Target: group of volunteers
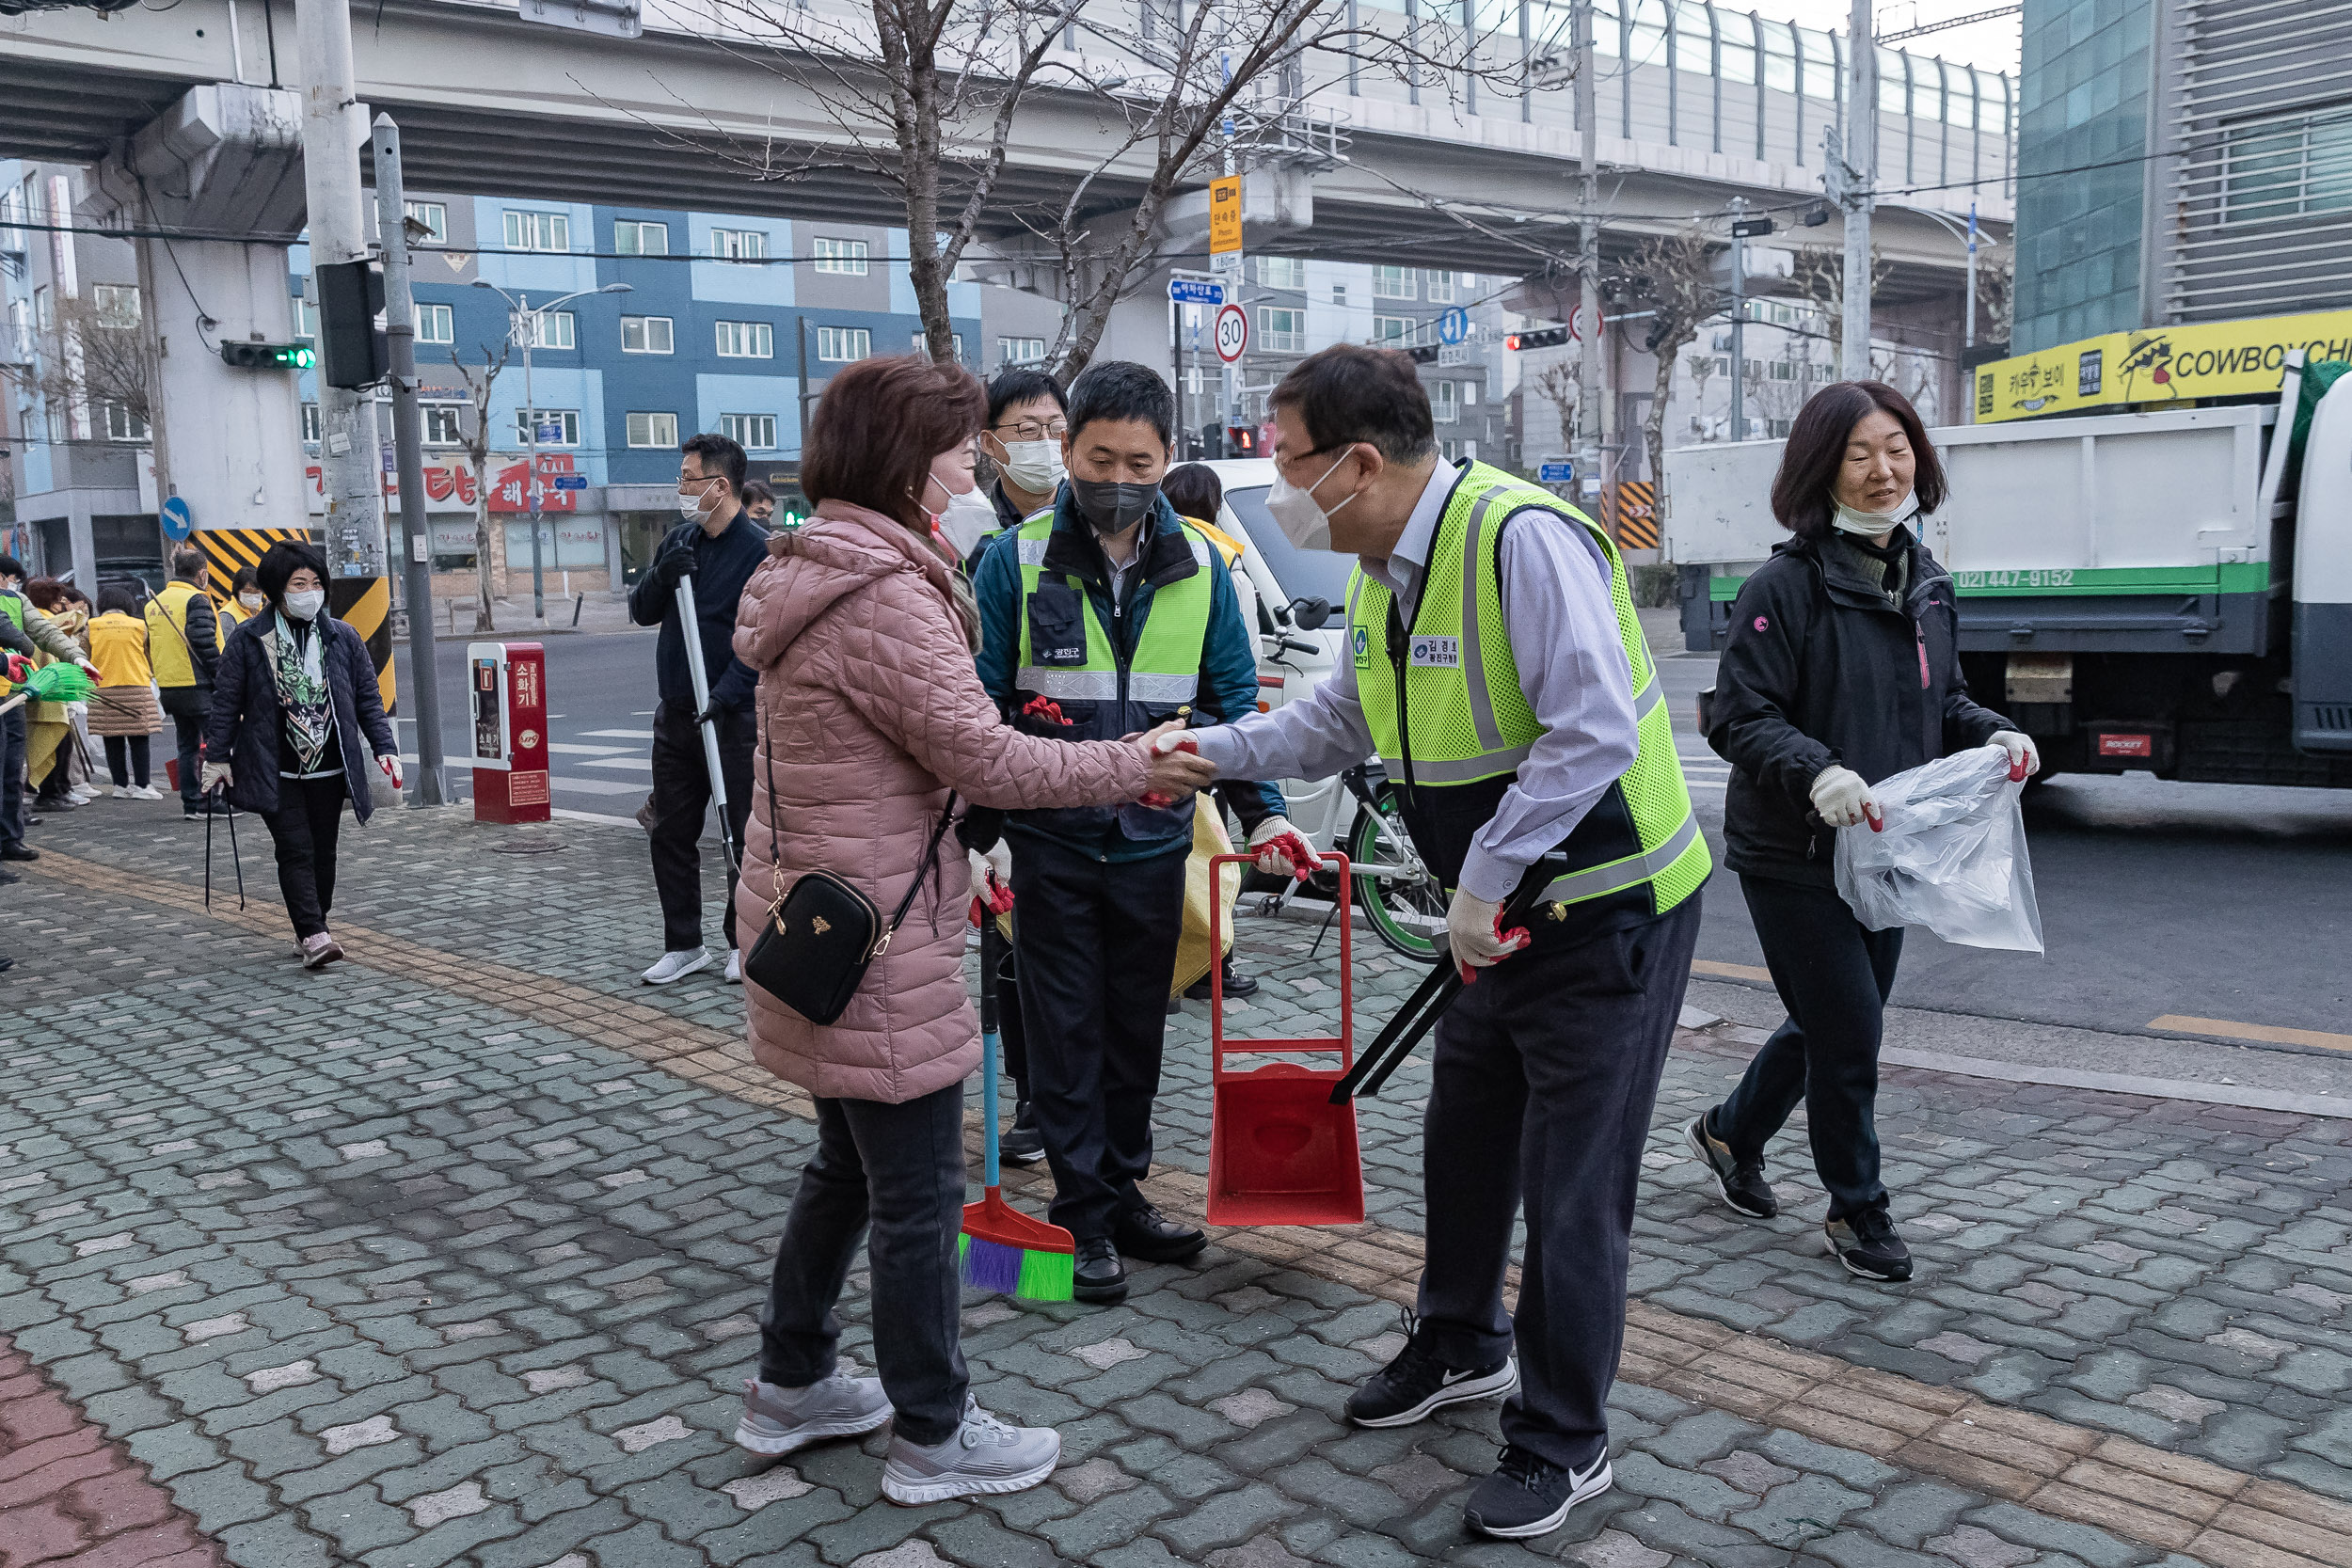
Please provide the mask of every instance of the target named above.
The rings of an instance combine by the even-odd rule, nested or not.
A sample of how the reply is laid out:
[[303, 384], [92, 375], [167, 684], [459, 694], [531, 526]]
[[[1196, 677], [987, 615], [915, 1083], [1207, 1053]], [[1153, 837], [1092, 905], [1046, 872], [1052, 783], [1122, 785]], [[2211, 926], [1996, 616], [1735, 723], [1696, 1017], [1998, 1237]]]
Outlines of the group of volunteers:
[[[43, 663], [73, 662], [94, 684], [86, 699], [64, 703], [0, 690], [0, 862], [38, 862], [40, 851], [26, 843], [26, 829], [104, 798], [162, 800], [152, 782], [151, 742], [168, 717], [175, 732], [177, 789], [185, 819], [208, 824], [242, 810], [261, 816], [270, 837], [300, 962], [315, 970], [344, 956], [326, 924], [335, 890], [338, 832], [344, 800], [363, 822], [372, 812], [370, 772], [378, 768], [395, 790], [403, 779], [397, 746], [365, 641], [326, 609], [326, 562], [312, 545], [281, 540], [235, 574], [226, 595], [215, 596], [206, 556], [189, 546], [171, 551], [168, 580], [155, 592], [135, 578], [101, 580], [96, 602], [59, 578], [26, 578], [20, 562], [0, 556], [0, 648], [10, 688]], [[87, 740], [101, 740], [109, 784], [97, 781]], [[0, 883], [18, 877], [0, 863]]]

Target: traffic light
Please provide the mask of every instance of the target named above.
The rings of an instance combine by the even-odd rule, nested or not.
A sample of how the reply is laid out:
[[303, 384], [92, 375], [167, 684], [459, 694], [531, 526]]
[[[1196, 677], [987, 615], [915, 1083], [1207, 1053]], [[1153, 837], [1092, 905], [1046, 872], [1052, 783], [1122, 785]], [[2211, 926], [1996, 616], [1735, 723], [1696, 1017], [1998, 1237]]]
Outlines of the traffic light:
[[1209, 460], [1217, 460], [1226, 457], [1226, 429], [1220, 421], [1211, 420], [1203, 425], [1201, 431], [1204, 457]]
[[1258, 456], [1256, 428], [1248, 425], [1233, 425], [1226, 427], [1225, 455], [1235, 458], [1252, 458]]
[[225, 364], [234, 368], [303, 370], [310, 368], [316, 361], [311, 348], [305, 344], [284, 344], [230, 341], [224, 340], [218, 346]]
[[1506, 335], [1505, 347], [1513, 351], [1523, 351], [1558, 346], [1569, 341], [1569, 328], [1562, 325]]
[[1417, 364], [1431, 364], [1437, 362], [1438, 356], [1438, 345], [1429, 344], [1410, 347], [1406, 350], [1410, 359]]
[[313, 270], [318, 297], [321, 375], [327, 385], [348, 388], [367, 388], [383, 379], [389, 369], [385, 336], [373, 324], [384, 308], [384, 289], [381, 272], [364, 261], [317, 265]]

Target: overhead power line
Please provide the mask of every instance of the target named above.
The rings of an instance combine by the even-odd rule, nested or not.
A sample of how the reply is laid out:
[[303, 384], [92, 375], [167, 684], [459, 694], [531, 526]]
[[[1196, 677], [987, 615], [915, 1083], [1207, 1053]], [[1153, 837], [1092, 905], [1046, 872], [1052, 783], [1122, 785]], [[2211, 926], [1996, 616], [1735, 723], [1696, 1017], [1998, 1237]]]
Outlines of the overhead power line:
[[1879, 35], [1875, 41], [1882, 45], [1890, 45], [1936, 33], [2022, 13], [2022, 4], [2000, 7], [1966, 15], [1917, 25], [1901, 31]]

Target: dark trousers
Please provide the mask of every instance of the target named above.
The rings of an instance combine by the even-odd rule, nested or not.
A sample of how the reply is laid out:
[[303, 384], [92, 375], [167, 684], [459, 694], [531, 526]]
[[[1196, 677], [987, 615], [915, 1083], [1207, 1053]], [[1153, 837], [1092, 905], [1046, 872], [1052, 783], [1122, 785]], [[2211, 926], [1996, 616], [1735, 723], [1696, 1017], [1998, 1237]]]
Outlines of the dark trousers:
[[1116, 864], [1025, 835], [1014, 848], [1012, 878], [1019, 922], [1017, 969], [1033, 1113], [1057, 1185], [1048, 1218], [1082, 1242], [1111, 1236], [1120, 1216], [1146, 1203], [1136, 1184], [1149, 1173], [1152, 1148], [1151, 1117], [1159, 1083], [1166, 1016], [1182, 922], [1186, 852]]
[[175, 732], [179, 776], [179, 791], [185, 807], [196, 810], [201, 803], [202, 798], [199, 790], [204, 721], [201, 715], [190, 716], [174, 713], [172, 717]]
[[0, 716], [0, 846], [22, 845], [25, 832], [24, 778], [27, 761], [27, 729], [24, 704]]
[[[691, 714], [658, 702], [651, 754], [653, 781], [650, 857], [663, 918], [665, 952], [703, 946], [703, 894], [699, 841], [711, 800], [710, 783], [700, 730]], [[755, 724], [750, 709], [726, 711], [719, 721], [720, 755], [730, 830], [739, 851], [751, 807]], [[728, 948], [736, 945], [735, 893], [738, 868], [728, 865], [723, 927]]]
[[342, 805], [346, 796], [345, 781], [341, 774], [316, 779], [279, 778], [278, 809], [262, 814], [273, 840], [280, 889], [297, 941], [326, 930], [336, 882], [336, 856]]
[[1017, 967], [1012, 942], [1003, 947], [994, 982], [997, 996], [999, 1037], [1004, 1071], [1013, 1080], [1018, 1101], [1029, 1100], [1029, 1077], [1025, 1029], [1020, 1005]]
[[861, 1236], [869, 1230], [873, 1350], [882, 1382], [894, 1408], [896, 1433], [921, 1447], [944, 1443], [961, 1424], [969, 1378], [961, 1354], [959, 1243], [966, 1180], [962, 1135], [963, 1085], [959, 1083], [904, 1103], [817, 1098], [818, 1143], [788, 1212], [761, 1321], [760, 1379], [783, 1386], [801, 1388], [834, 1372], [840, 1327], [834, 1309]]
[[150, 736], [143, 735], [126, 736], [108, 736], [103, 739], [112, 783], [119, 788], [135, 781], [139, 787], [147, 787], [150, 781]]
[[1861, 926], [1836, 889], [1742, 876], [1741, 884], [1774, 985], [1789, 1017], [1763, 1044], [1729, 1098], [1711, 1114], [1711, 1127], [1740, 1160], [1760, 1158], [1766, 1144], [1803, 1100], [1816, 1170], [1829, 1197], [1828, 1219], [1887, 1203], [1873, 1117], [1884, 1002], [1894, 984], [1903, 939], [1902, 927], [1875, 932]]
[[[1561, 1467], [1583, 1468], [1607, 1448], [1606, 1402], [1622, 1349], [1630, 1229], [1645, 1143], [1701, 918], [1696, 893], [1663, 916], [1565, 948], [1522, 952], [1482, 973], [1438, 1023], [1424, 1137], [1426, 1259], [1418, 1297], [1422, 1342], [1450, 1364], [1465, 1368], [1500, 1364], [1516, 1341], [1522, 1384], [1502, 1412], [1502, 1437]], [[1516, 1323], [1502, 1303], [1514, 1227], [1524, 1202], [1526, 1237]]]

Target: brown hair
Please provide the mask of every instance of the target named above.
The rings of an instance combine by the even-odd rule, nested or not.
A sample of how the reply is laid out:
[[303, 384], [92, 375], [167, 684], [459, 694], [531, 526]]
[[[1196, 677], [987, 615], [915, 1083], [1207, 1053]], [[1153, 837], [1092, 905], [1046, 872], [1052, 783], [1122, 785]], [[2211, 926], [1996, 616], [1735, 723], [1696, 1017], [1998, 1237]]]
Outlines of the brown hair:
[[1400, 351], [1341, 342], [1309, 356], [1292, 367], [1270, 394], [1269, 408], [1295, 407], [1318, 453], [1360, 442], [1375, 446], [1388, 462], [1411, 465], [1428, 456], [1434, 446], [1434, 424], [1428, 398], [1411, 356]]
[[22, 589], [24, 597], [44, 613], [53, 613], [63, 601], [68, 585], [58, 578], [40, 576], [26, 582]]
[[1915, 459], [1914, 488], [1922, 514], [1936, 511], [1946, 499], [1947, 482], [1939, 458], [1912, 403], [1891, 386], [1872, 379], [1835, 383], [1821, 388], [1804, 405], [1793, 423], [1771, 492], [1772, 510], [1778, 522], [1801, 538], [1817, 540], [1827, 533], [1835, 512], [1834, 488], [1853, 427], [1874, 411], [1885, 411], [1899, 422]]
[[800, 480], [802, 490], [812, 504], [836, 499], [889, 516], [920, 534], [929, 531], [920, 499], [932, 459], [981, 430], [987, 415], [987, 395], [980, 381], [961, 366], [911, 356], [868, 358], [851, 365], [830, 379], [809, 422]]

